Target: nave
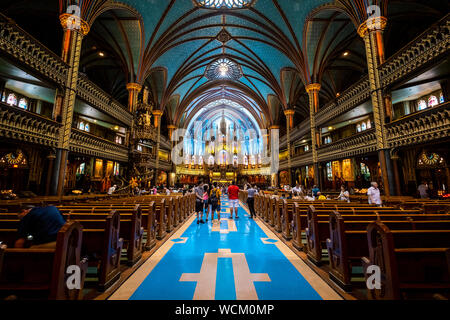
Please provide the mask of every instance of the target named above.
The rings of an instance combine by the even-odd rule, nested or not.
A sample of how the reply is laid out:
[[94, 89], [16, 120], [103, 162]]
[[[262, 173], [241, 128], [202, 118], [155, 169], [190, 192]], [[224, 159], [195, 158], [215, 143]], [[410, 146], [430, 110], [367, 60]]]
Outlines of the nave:
[[241, 204], [238, 213], [239, 219], [230, 219], [228, 197], [223, 195], [220, 225], [217, 219], [204, 225], [195, 223], [196, 217], [192, 215], [177, 232], [161, 247], [115, 292], [109, 298], [109, 300], [280, 300], [338, 300], [343, 299], [331, 288], [270, 230], [258, 219], [250, 219], [248, 209]]

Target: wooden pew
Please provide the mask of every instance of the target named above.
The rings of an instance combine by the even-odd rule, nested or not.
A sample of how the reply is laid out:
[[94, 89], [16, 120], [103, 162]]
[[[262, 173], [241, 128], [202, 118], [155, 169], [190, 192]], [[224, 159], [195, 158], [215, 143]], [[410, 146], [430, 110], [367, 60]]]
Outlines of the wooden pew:
[[429, 298], [436, 293], [443, 293], [448, 299], [450, 295], [450, 230], [390, 230], [384, 223], [374, 222], [368, 226], [367, 235], [369, 253], [368, 257], [363, 257], [362, 262], [366, 279], [370, 276], [367, 272], [370, 265], [379, 266], [381, 273], [381, 289], [368, 289], [368, 298], [376, 300], [396, 300], [404, 298]]
[[83, 237], [82, 254], [89, 256], [89, 265], [97, 267], [98, 269], [97, 275], [99, 280], [98, 285], [99, 290], [103, 291], [107, 289], [117, 281], [120, 277], [120, 260], [123, 244], [123, 240], [120, 236], [120, 216], [118, 212], [114, 210], [106, 217], [105, 221], [104, 228], [94, 229], [83, 229]]
[[[67, 222], [58, 232], [55, 248], [25, 248], [21, 249], [9, 248], [5, 245], [0, 245], [0, 291], [2, 296], [16, 295], [20, 298], [36, 298], [41, 299], [45, 297], [55, 300], [77, 300], [82, 298], [82, 291], [87, 268], [87, 263], [86, 259], [82, 259], [80, 254], [83, 235], [82, 226], [76, 222]], [[69, 289], [66, 284], [69, 277], [74, 273], [67, 268], [70, 266], [78, 266], [80, 271], [80, 289]]]
[[162, 240], [166, 234], [167, 233], [166, 226], [166, 208], [165, 199], [161, 199], [161, 201], [157, 202], [155, 200], [156, 209], [155, 214], [157, 223], [156, 228], [157, 232], [156, 233], [156, 237], [158, 240]]
[[145, 250], [149, 251], [150, 250], [156, 245], [157, 233], [157, 227], [158, 223], [156, 217], [156, 206], [155, 201], [152, 201], [149, 206], [148, 212], [147, 225], [147, 237], [145, 246]]
[[[330, 236], [326, 241], [329, 259], [330, 269], [330, 278], [346, 290], [351, 290], [351, 283], [352, 267], [361, 266], [361, 258], [368, 255], [367, 236], [367, 227], [374, 222], [357, 220], [345, 221], [339, 213], [335, 212], [330, 215], [329, 226], [329, 232]], [[450, 230], [450, 220], [435, 220], [415, 221], [406, 217], [399, 217], [400, 220], [382, 221], [378, 221], [383, 223], [393, 230], [437, 230], [441, 229]]]

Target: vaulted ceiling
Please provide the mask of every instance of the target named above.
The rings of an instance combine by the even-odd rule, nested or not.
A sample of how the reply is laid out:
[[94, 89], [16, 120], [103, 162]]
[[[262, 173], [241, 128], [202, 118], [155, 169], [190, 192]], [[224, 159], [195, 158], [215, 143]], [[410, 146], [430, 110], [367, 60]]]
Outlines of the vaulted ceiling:
[[[164, 122], [182, 125], [193, 118], [193, 114], [216, 99], [226, 98], [238, 103], [248, 110], [262, 127], [284, 122], [283, 109], [292, 108], [296, 109], [295, 124], [309, 116], [305, 86], [316, 81], [322, 84], [320, 99], [321, 105], [331, 100], [366, 73], [366, 61], [363, 43], [356, 32], [356, 27], [367, 18], [367, 6], [377, 4], [389, 21], [385, 39], [388, 55], [392, 54], [448, 11], [448, 0], [254, 0], [118, 0], [43, 0], [39, 10], [55, 13], [56, 17], [70, 5], [80, 5], [82, 18], [91, 24], [91, 31], [83, 41], [81, 71], [120, 101], [126, 102], [126, 83], [136, 82], [150, 87], [155, 106], [164, 110]], [[243, 74], [239, 79], [209, 79], [204, 74], [209, 65], [225, 57], [238, 65]], [[30, 25], [21, 15], [33, 15], [26, 9], [33, 0], [6, 0], [6, 12]], [[225, 6], [219, 10], [200, 8], [195, 3], [209, 4], [222, 2], [230, 6], [252, 4], [244, 9], [230, 9]], [[413, 27], [404, 23], [412, 18], [418, 18]], [[47, 39], [49, 48], [57, 47]]]

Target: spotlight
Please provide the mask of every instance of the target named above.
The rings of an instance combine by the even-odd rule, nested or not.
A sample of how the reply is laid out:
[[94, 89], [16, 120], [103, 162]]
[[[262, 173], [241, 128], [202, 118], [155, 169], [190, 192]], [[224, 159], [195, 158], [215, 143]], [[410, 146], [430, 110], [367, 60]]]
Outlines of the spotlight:
[[348, 50], [347, 52], [346, 50], [343, 54], [343, 56], [348, 56], [349, 54]]

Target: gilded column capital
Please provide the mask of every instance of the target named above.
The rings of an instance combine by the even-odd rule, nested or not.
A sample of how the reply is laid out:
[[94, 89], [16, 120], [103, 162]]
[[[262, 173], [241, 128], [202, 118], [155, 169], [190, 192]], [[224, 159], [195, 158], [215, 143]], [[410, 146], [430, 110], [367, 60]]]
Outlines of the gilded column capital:
[[159, 110], [153, 110], [152, 113], [155, 117], [161, 117], [163, 115], [163, 111]]
[[284, 110], [284, 114], [287, 116], [293, 116], [295, 113], [296, 112], [292, 109], [286, 109], [288, 110]]
[[317, 83], [314, 83], [307, 85], [305, 88], [307, 92], [308, 93], [316, 91], [320, 91], [321, 89], [321, 85]]
[[140, 84], [136, 83], [128, 83], [126, 86], [127, 90], [128, 90], [131, 91], [129, 90], [141, 91], [142, 87]]
[[62, 26], [64, 30], [69, 30], [67, 29], [73, 30], [80, 31], [83, 36], [87, 35], [89, 33], [90, 29], [90, 25], [85, 21], [79, 17], [76, 16], [72, 14], [66, 13], [62, 14], [61, 14], [59, 18]]
[[378, 17], [376, 17], [370, 18], [365, 21], [359, 26], [357, 31], [359, 35], [363, 38], [367, 35], [369, 31], [382, 31], [386, 28], [387, 24], [387, 18], [382, 16]]
[[167, 128], [171, 130], [173, 130], [177, 129], [177, 126], [173, 125], [167, 125]]
[[280, 128], [280, 126], [276, 125], [273, 125], [268, 128], [271, 130], [281, 129]]

